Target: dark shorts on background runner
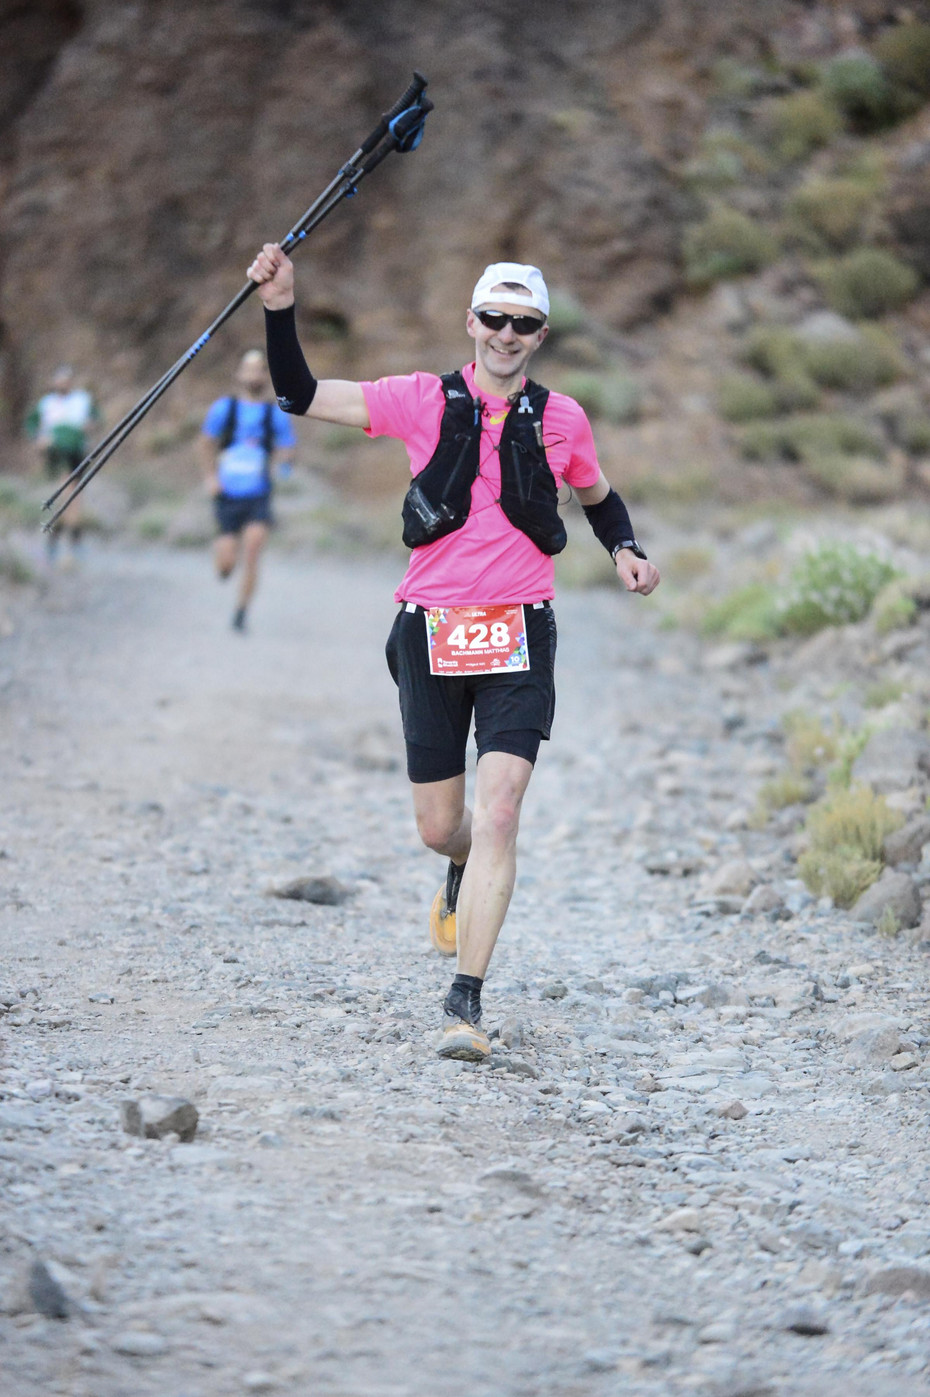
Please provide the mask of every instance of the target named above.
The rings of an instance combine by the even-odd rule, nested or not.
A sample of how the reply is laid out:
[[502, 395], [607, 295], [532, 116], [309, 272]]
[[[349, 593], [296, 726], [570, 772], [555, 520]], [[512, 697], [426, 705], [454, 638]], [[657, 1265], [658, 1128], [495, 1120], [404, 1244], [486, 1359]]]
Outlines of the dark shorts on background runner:
[[535, 763], [540, 740], [549, 738], [555, 705], [554, 667], [557, 635], [554, 613], [547, 603], [538, 609], [527, 603], [524, 610], [530, 670], [455, 678], [431, 675], [424, 608], [409, 612], [403, 602], [386, 644], [386, 657], [391, 674], [398, 686], [410, 781], [420, 783], [449, 779], [465, 772], [468, 738], [473, 712], [475, 720], [475, 738], [479, 757], [490, 751], [508, 752]]
[[62, 474], [70, 475], [81, 463], [84, 457], [84, 452], [80, 450], [74, 450], [53, 446], [48, 446], [45, 451], [45, 462], [46, 474], [48, 478], [57, 480]]
[[258, 496], [236, 498], [220, 494], [214, 498], [214, 507], [219, 534], [238, 534], [247, 525], [254, 522], [269, 524], [273, 522], [271, 510], [271, 499], [269, 493]]

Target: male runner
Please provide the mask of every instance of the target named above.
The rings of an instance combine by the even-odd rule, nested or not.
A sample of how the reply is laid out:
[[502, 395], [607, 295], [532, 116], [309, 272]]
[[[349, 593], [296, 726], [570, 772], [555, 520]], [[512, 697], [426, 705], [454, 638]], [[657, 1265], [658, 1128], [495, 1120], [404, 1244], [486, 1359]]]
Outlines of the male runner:
[[[100, 422], [100, 413], [90, 391], [76, 386], [74, 370], [68, 365], [62, 365], [53, 373], [49, 391], [39, 398], [26, 419], [26, 433], [35, 443], [41, 454], [48, 480], [56, 486], [61, 484], [83, 460], [87, 450], [87, 430]], [[60, 530], [68, 534], [73, 558], [80, 549], [83, 526], [82, 502], [78, 498], [67, 508], [59, 523], [46, 535], [49, 560], [53, 560], [57, 550]]]
[[247, 609], [257, 584], [259, 558], [267, 538], [270, 523], [273, 473], [289, 466], [297, 440], [292, 425], [278, 406], [267, 398], [268, 379], [264, 357], [258, 349], [245, 352], [236, 374], [237, 393], [215, 401], [207, 412], [200, 440], [207, 489], [213, 498], [218, 530], [213, 557], [219, 578], [226, 579], [236, 567], [241, 546], [243, 565], [237, 604], [232, 623], [234, 629], [244, 631]]
[[[277, 244], [266, 244], [248, 269], [265, 305], [269, 366], [279, 403], [285, 410], [402, 439], [407, 447], [414, 479], [404, 505], [404, 538], [414, 551], [395, 598], [400, 604], [386, 650], [399, 693], [415, 815], [422, 842], [450, 860], [446, 884], [434, 903], [433, 943], [458, 952], [458, 971], [444, 1002], [445, 1024], [437, 1049], [441, 1056], [480, 1061], [491, 1054], [481, 1022], [481, 987], [513, 892], [519, 812], [542, 738], [548, 738], [554, 707], [553, 554], [564, 546], [565, 532], [556, 507], [562, 480], [572, 486], [596, 534], [615, 559], [619, 579], [629, 591], [648, 595], [660, 578], [636, 541], [626, 508], [599, 468], [589, 422], [575, 400], [532, 384], [523, 371], [547, 335], [548, 293], [538, 268], [512, 263], [492, 264], [478, 281], [466, 317], [466, 331], [475, 343], [475, 361], [453, 376], [417, 373], [369, 382], [315, 381], [295, 336], [293, 266]], [[473, 714], [478, 755], [473, 811], [465, 806], [465, 753]]]

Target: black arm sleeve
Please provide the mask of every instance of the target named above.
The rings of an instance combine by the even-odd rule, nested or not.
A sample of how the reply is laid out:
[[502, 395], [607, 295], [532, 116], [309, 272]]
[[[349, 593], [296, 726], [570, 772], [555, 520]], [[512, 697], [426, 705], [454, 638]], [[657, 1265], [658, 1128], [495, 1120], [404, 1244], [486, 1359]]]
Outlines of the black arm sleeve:
[[626, 506], [613, 487], [599, 504], [582, 507], [596, 537], [610, 554], [621, 543], [635, 538], [631, 521]]
[[285, 412], [296, 415], [306, 414], [316, 392], [317, 382], [307, 365], [296, 333], [295, 310], [294, 305], [281, 310], [265, 310], [267, 357], [269, 369], [278, 404]]

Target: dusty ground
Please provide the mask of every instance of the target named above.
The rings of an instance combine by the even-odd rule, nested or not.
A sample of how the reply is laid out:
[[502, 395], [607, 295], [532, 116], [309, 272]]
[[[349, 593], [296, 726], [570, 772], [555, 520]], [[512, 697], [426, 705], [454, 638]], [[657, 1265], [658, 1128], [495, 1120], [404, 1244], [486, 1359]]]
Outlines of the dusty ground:
[[[731, 818], [772, 765], [774, 721], [784, 699], [764, 665], [735, 672], [706, 665], [694, 641], [655, 630], [650, 608], [606, 589], [561, 597], [559, 715], [527, 800], [516, 899], [486, 993], [488, 1023], [506, 1027], [491, 1067], [439, 1063], [430, 1053], [449, 967], [429, 950], [425, 920], [442, 865], [415, 840], [384, 646], [396, 569], [385, 563], [271, 557], [248, 637], [227, 629], [231, 602], [196, 554], [92, 550], [81, 572], [58, 577], [0, 645], [0, 987], [8, 1004], [0, 1065], [0, 1387], [12, 1397], [223, 1397], [254, 1392], [377, 1397], [709, 1394], [713, 1397], [907, 1397], [929, 1391], [930, 1193], [926, 1146], [927, 950], [877, 938], [806, 895], [780, 842]], [[119, 1102], [155, 1089], [185, 1095], [201, 1112], [195, 1142], [139, 1141], [120, 1130]], [[740, 857], [779, 895], [777, 916], [702, 895], [699, 878]], [[270, 899], [268, 884], [317, 872], [337, 877], [355, 893], [342, 907]], [[71, 1299], [67, 1320], [38, 1315], [26, 1283], [34, 1260], [45, 1262]]]

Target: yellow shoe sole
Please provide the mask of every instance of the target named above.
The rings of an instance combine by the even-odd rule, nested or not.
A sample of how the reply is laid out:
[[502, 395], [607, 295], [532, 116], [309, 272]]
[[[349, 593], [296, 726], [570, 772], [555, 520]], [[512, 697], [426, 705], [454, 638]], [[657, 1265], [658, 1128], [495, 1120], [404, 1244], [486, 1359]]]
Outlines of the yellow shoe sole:
[[445, 910], [445, 885], [435, 895], [430, 914], [430, 941], [440, 954], [450, 957], [456, 955], [456, 915]]
[[486, 1061], [491, 1055], [491, 1046], [485, 1031], [462, 1020], [449, 1025], [443, 1032], [436, 1048], [437, 1054], [443, 1058], [477, 1062]]

